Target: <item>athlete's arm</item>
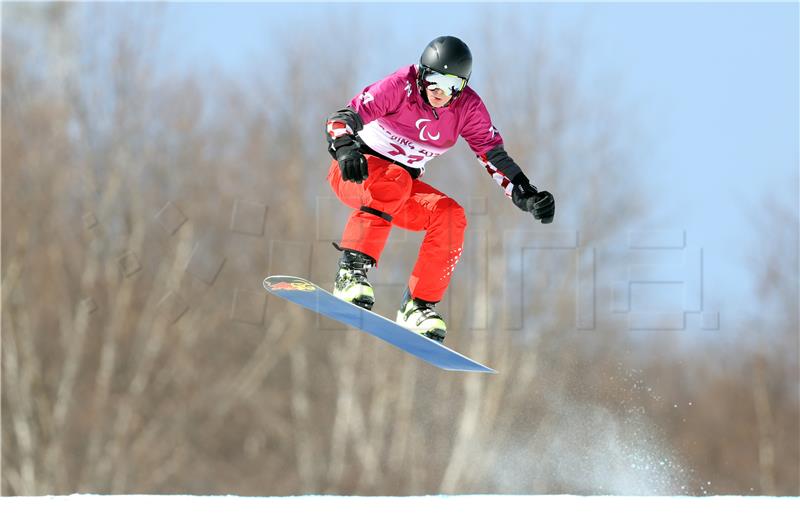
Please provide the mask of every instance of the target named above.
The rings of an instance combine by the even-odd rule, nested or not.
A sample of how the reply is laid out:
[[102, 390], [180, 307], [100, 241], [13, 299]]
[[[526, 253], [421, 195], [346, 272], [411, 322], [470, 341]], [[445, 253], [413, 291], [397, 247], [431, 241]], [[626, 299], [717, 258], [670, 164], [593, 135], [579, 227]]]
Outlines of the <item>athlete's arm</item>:
[[554, 199], [551, 193], [545, 191], [541, 192], [533, 186], [520, 167], [506, 152], [499, 131], [493, 126], [489, 114], [480, 98], [476, 94], [467, 110], [468, 124], [462, 131], [463, 136], [493, 179], [518, 208], [526, 212], [531, 212], [535, 218], [543, 223], [552, 223], [555, 209]]
[[362, 144], [357, 135], [365, 124], [395, 110], [400, 104], [405, 93], [404, 82], [400, 72], [396, 73], [368, 86], [345, 107], [331, 114], [326, 121], [326, 133], [329, 153], [339, 163], [342, 179], [362, 183], [368, 176], [367, 163], [361, 151]]

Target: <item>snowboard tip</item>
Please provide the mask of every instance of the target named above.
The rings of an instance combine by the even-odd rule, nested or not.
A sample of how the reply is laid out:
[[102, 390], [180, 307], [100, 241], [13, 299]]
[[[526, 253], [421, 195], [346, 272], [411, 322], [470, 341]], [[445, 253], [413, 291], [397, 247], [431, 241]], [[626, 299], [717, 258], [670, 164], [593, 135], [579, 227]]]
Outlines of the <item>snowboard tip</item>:
[[267, 277], [263, 281], [263, 287], [269, 291], [290, 290], [308, 292], [317, 290], [318, 286], [303, 278], [283, 275], [276, 275]]

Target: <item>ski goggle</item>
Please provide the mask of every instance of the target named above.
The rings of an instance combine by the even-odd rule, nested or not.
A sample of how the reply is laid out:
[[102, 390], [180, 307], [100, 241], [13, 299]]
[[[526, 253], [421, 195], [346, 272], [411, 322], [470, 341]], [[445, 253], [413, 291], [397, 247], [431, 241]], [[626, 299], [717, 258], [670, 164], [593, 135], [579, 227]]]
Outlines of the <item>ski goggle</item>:
[[440, 89], [447, 94], [452, 96], [455, 95], [464, 89], [467, 83], [467, 80], [455, 75], [443, 74], [429, 70], [430, 72], [423, 75], [423, 84], [425, 89]]

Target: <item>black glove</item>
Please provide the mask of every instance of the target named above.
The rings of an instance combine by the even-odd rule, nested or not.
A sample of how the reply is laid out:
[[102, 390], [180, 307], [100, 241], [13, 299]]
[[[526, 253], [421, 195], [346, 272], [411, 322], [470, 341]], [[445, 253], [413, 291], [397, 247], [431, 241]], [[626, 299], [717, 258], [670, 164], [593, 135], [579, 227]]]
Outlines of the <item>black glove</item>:
[[514, 185], [512, 191], [512, 201], [517, 207], [526, 212], [531, 212], [536, 220], [540, 220], [544, 224], [552, 223], [555, 211], [555, 201], [553, 196], [550, 192], [544, 191], [540, 192], [533, 186], [529, 182], [526, 177], [521, 174], [514, 178]]
[[351, 181], [359, 184], [366, 180], [368, 176], [368, 163], [364, 156], [360, 151], [360, 144], [352, 135], [343, 135], [332, 142], [331, 147], [331, 151], [338, 163], [343, 181]]

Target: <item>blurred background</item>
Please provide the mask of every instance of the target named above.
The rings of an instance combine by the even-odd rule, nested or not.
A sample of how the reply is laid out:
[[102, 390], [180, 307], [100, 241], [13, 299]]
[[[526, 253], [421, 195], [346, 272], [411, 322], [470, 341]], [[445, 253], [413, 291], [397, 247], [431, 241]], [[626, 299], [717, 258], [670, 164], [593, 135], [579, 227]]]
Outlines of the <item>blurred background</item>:
[[[798, 319], [798, 4], [298, 4], [2, 3], [2, 494], [143, 493], [415, 495], [445, 493], [717, 494], [796, 495], [800, 492]], [[260, 281], [269, 274], [292, 274], [331, 287], [339, 254], [333, 249], [349, 212], [328, 189], [324, 118], [370, 83], [414, 61], [431, 38], [454, 33], [470, 45], [475, 60], [471, 84], [483, 97], [510, 153], [536, 185], [554, 192], [558, 204], [555, 223], [544, 227], [518, 211], [494, 184], [463, 142], [428, 167], [426, 181], [451, 195], [467, 209], [469, 228], [463, 256], [442, 307], [449, 326], [447, 345], [500, 371], [492, 376], [443, 372], [355, 330], [348, 330], [264, 293]], [[415, 258], [422, 235], [395, 229], [380, 267], [369, 274], [377, 290], [376, 312], [392, 316]]]

